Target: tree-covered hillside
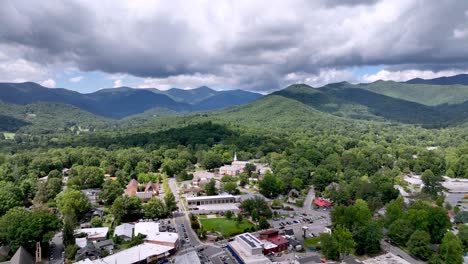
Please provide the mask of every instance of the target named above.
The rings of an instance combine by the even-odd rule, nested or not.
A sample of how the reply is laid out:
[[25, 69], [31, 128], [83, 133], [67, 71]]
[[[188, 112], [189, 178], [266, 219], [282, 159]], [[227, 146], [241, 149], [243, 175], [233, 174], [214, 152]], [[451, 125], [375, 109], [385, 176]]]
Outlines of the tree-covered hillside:
[[459, 104], [468, 101], [468, 86], [455, 84], [453, 85], [438, 85], [422, 84], [402, 83], [390, 81], [378, 81], [370, 84], [350, 85], [348, 87], [355, 88], [364, 89], [391, 97], [405, 100], [431, 106], [434, 106], [442, 104]]

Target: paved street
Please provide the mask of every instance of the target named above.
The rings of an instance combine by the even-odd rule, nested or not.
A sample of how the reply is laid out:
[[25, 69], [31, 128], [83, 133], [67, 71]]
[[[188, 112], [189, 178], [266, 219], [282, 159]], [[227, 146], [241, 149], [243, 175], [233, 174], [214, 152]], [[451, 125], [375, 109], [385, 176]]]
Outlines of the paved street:
[[62, 238], [62, 234], [61, 232], [56, 234], [55, 235], [52, 240], [53, 245], [54, 245], [51, 249], [51, 253], [52, 258], [49, 257], [49, 263], [54, 264], [60, 264], [64, 263], [64, 261], [62, 253], [64, 250], [63, 240]]
[[192, 230], [188, 214], [187, 209], [180, 199], [178, 192], [177, 181], [173, 178], [169, 178], [168, 181], [169, 186], [175, 197], [179, 208], [178, 212], [174, 213], [174, 220], [181, 242], [181, 247], [177, 254], [184, 254], [190, 251], [196, 251], [202, 263], [223, 264], [221, 263], [233, 264], [237, 263], [230, 258], [223, 248], [209, 244], [205, 244], [201, 241], [199, 239], [196, 233]]
[[303, 214], [304, 213], [308, 213], [312, 211], [312, 202], [315, 197], [315, 192], [313, 186], [311, 186], [305, 200], [304, 201], [304, 205], [302, 209]]

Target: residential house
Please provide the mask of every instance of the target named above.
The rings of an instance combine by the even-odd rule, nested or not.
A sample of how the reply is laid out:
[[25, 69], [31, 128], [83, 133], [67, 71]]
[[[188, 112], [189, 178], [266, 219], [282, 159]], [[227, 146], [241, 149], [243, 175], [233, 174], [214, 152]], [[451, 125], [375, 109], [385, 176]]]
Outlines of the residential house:
[[151, 199], [151, 198], [159, 195], [159, 183], [154, 183], [150, 181], [144, 185], [144, 189], [143, 191], [139, 191], [140, 184], [139, 184], [137, 180], [133, 179], [128, 183], [128, 184], [124, 192], [125, 194], [126, 195], [132, 197], [132, 196], [136, 196], [141, 199], [144, 203], [145, 202]]
[[112, 253], [114, 248], [114, 244], [112, 240], [108, 239], [109, 240], [100, 241], [95, 243], [95, 247], [101, 251], [101, 252], [105, 250], [106, 251], [110, 253]]
[[75, 256], [75, 260], [90, 259], [96, 259], [100, 257], [101, 253], [101, 251], [97, 248], [96, 248], [95, 244], [90, 241], [88, 241], [85, 247], [79, 249], [76, 254]]
[[24, 248], [21, 245], [9, 261], [4, 262], [0, 262], [0, 264], [32, 264], [36, 263], [34, 260], [33, 256]]

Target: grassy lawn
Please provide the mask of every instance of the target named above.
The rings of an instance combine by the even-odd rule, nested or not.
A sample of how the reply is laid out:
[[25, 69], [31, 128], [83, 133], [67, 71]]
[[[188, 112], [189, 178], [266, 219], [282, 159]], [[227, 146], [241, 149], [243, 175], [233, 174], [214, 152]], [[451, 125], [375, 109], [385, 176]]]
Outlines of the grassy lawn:
[[230, 237], [239, 234], [243, 233], [246, 228], [250, 228], [255, 226], [247, 220], [244, 219], [238, 226], [236, 220], [228, 220], [225, 218], [213, 218], [211, 219], [199, 219], [199, 220], [206, 231], [214, 231], [219, 232], [225, 237]]
[[4, 132], [3, 134], [4, 134], [5, 139], [9, 140], [13, 140], [15, 136], [15, 133]]
[[315, 237], [311, 238], [306, 238], [304, 239], [304, 243], [307, 248], [312, 247], [316, 247], [320, 241], [320, 238], [318, 237]]

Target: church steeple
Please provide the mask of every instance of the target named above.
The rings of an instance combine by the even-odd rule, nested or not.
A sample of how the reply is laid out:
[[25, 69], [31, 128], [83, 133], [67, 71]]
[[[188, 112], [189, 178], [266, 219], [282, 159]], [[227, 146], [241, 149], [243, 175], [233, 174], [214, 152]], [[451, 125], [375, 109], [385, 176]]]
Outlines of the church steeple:
[[235, 152], [233, 161], [237, 161], [237, 156], [236, 152]]

